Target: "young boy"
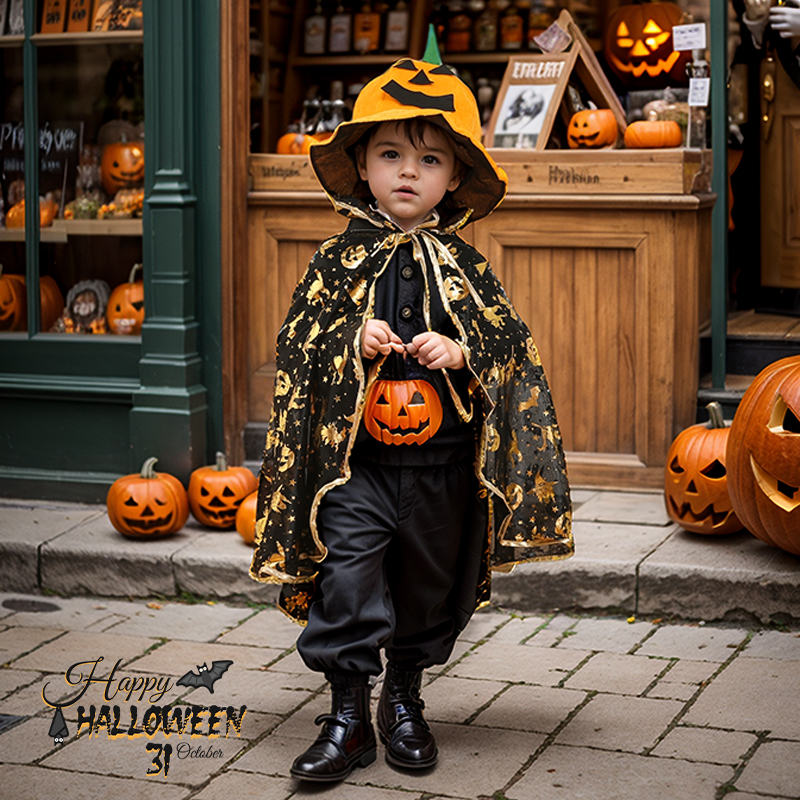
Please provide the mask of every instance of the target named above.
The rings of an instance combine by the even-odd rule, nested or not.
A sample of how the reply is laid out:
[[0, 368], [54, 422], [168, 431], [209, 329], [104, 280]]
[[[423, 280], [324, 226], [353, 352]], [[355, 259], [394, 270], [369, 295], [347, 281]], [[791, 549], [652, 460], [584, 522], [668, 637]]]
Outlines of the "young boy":
[[566, 470], [554, 410], [534, 343], [484, 258], [456, 234], [460, 226], [489, 214], [505, 196], [507, 179], [481, 144], [478, 109], [470, 90], [445, 66], [403, 59], [361, 90], [351, 122], [341, 124], [328, 142], [311, 147], [311, 162], [335, 209], [350, 219], [346, 232], [322, 244], [297, 288], [279, 338], [275, 395], [260, 482], [256, 548], [250, 573], [255, 579], [282, 583], [280, 607], [305, 627], [298, 640], [298, 651], [309, 669], [324, 673], [332, 688], [332, 712], [317, 719], [324, 727], [315, 742], [293, 762], [292, 776], [309, 781], [338, 781], [376, 758], [376, 742], [370, 715], [370, 680], [383, 671], [381, 649], [388, 660], [377, 712], [378, 729], [390, 765], [414, 769], [432, 767], [439, 754], [419, 697], [423, 668], [445, 663], [474, 610], [490, 599], [490, 570], [525, 561], [567, 558], [572, 552], [571, 517]]

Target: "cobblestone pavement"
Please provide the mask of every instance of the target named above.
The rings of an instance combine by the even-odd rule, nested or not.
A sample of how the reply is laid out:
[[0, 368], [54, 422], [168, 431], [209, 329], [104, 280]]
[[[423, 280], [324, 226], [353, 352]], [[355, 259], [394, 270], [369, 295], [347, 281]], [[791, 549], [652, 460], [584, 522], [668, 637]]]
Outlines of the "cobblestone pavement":
[[[382, 760], [354, 772], [345, 783], [327, 787], [303, 786], [287, 776], [291, 761], [316, 735], [313, 718], [329, 709], [322, 677], [306, 670], [293, 647], [298, 628], [269, 606], [48, 597], [0, 593], [0, 796], [19, 800], [122, 798], [279, 800], [324, 794], [327, 800], [618, 800], [714, 800], [734, 791], [737, 800], [800, 797], [800, 630], [567, 614], [524, 615], [493, 607], [475, 615], [448, 665], [426, 675], [425, 702], [441, 754], [437, 767], [418, 774], [393, 770]], [[176, 685], [183, 674], [224, 659], [232, 662], [211, 688]], [[54, 744], [55, 712], [43, 699], [64, 704], [65, 742]], [[171, 734], [163, 731], [165, 705]]]

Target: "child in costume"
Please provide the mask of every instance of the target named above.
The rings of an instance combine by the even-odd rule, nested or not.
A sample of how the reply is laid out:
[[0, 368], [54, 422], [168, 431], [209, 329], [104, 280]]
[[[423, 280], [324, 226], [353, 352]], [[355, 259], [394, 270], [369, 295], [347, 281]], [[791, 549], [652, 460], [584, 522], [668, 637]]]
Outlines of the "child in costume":
[[382, 673], [381, 649], [388, 659], [376, 718], [388, 763], [409, 769], [432, 767], [439, 755], [419, 697], [423, 668], [445, 663], [474, 610], [490, 600], [490, 569], [510, 569], [514, 563], [565, 558], [572, 554], [571, 515], [566, 469], [553, 407], [534, 341], [483, 256], [458, 236], [459, 227], [489, 214], [505, 196], [508, 179], [482, 146], [478, 109], [470, 90], [445, 66], [403, 58], [360, 92], [351, 121], [340, 124], [331, 139], [310, 149], [313, 168], [337, 211], [350, 219], [346, 231], [321, 244], [297, 288], [279, 335], [274, 400], [259, 487], [257, 538], [250, 574], [257, 580], [282, 583], [279, 607], [304, 626], [297, 648], [308, 668], [324, 673], [332, 689], [331, 714], [321, 716], [322, 731], [310, 748], [293, 762], [292, 776], [309, 781], [338, 781], [376, 758], [376, 741], [370, 716], [370, 680]]

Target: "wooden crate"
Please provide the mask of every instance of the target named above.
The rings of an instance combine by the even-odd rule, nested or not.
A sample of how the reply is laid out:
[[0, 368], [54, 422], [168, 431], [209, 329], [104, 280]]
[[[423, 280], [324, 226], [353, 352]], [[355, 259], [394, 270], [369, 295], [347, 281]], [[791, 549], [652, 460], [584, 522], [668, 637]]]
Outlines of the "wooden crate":
[[[675, 195], [710, 192], [712, 156], [710, 151], [671, 148], [647, 150], [562, 150], [542, 151], [495, 149], [490, 151], [495, 159], [507, 172], [509, 179], [509, 194], [575, 195], [595, 194], [616, 195]], [[306, 156], [267, 154], [252, 154], [250, 160], [251, 191], [314, 191], [320, 188]]]

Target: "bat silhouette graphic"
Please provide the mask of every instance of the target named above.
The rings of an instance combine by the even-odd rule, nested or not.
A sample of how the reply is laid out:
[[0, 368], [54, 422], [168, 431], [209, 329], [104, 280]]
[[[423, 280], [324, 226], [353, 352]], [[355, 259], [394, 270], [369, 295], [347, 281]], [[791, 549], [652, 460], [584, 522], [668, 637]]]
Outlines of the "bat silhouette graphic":
[[213, 661], [210, 669], [205, 663], [197, 666], [197, 674], [191, 671], [187, 672], [177, 681], [177, 685], [185, 686], [194, 688], [202, 686], [206, 688], [212, 695], [214, 692], [213, 686], [234, 662], [228, 660]]

